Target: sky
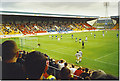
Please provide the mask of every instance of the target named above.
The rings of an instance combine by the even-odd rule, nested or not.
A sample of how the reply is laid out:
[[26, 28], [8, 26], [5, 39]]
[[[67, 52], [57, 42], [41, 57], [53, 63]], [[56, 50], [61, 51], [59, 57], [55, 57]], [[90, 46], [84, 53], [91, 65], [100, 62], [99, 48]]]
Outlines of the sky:
[[118, 14], [118, 1], [120, 0], [50, 0], [52, 1], [44, 0], [1, 0], [1, 5], [0, 10], [5, 11], [12, 11], [29, 12], [46, 13], [57, 14], [61, 14], [78, 15], [92, 16], [96, 16], [105, 17], [106, 15], [105, 12], [106, 14], [106, 9], [104, 5], [104, 2], [108, 2], [108, 7], [107, 12], [108, 10], [108, 14], [107, 16], [117, 16]]

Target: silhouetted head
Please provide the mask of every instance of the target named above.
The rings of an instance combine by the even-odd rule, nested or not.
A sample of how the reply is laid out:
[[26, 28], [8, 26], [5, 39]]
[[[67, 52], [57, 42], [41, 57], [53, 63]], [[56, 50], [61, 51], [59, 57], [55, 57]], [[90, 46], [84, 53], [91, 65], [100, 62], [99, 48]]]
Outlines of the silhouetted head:
[[44, 71], [46, 66], [46, 58], [43, 53], [36, 51], [34, 51], [26, 55], [24, 66], [25, 66], [25, 70], [29, 77], [27, 78], [34, 79], [39, 79]]
[[2, 59], [3, 61], [7, 61], [13, 59], [15, 56], [16, 58], [18, 47], [17, 49], [17, 45], [15, 41], [12, 40], [8, 40], [2, 43]]

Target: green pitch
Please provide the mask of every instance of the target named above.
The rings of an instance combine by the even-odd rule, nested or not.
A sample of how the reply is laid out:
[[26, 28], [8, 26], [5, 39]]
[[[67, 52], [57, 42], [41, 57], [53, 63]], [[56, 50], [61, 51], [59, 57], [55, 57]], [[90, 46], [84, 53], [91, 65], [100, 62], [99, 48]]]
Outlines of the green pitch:
[[[38, 51], [48, 54], [51, 57], [58, 60], [60, 59], [64, 59], [69, 63], [75, 64], [75, 65], [80, 66], [86, 67], [91, 69], [96, 70], [100, 69], [104, 71], [109, 74], [116, 75], [114, 76], [119, 76], [119, 55], [118, 51], [119, 49], [118, 44], [119, 40], [117, 37], [117, 35], [118, 31], [110, 31], [104, 32], [104, 38], [103, 36], [103, 32], [101, 31], [94, 31], [90, 32], [87, 32], [73, 33], [74, 37], [72, 40], [71, 36], [72, 34], [59, 34], [57, 36], [60, 38], [61, 38], [61, 35], [64, 36], [62, 37], [64, 38], [59, 40], [55, 38], [56, 35], [53, 35], [54, 36], [53, 40], [51, 36], [50, 38], [49, 35], [39, 36], [28, 37], [12, 38], [2, 39], [1, 42], [11, 39], [16, 41], [19, 48], [23, 50], [25, 50], [29, 52], [34, 48], [37, 52]], [[78, 50], [81, 49], [83, 53], [82, 63], [76, 64], [75, 58], [76, 51]], [[86, 35], [88, 39], [85, 43], [85, 47], [86, 48], [82, 49], [82, 44], [78, 42], [75, 42], [75, 38], [77, 37], [78, 39], [80, 38], [85, 41]], [[94, 38], [94, 34], [96, 34], [96, 38]], [[40, 42], [40, 48], [38, 45]]]

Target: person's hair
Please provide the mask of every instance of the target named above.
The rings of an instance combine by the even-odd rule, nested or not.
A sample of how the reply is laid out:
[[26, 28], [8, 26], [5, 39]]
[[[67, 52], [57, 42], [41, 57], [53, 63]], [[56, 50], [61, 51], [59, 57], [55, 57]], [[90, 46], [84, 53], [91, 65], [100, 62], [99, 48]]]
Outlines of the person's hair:
[[45, 54], [44, 53], [45, 57], [49, 57], [47, 56], [49, 55]]
[[68, 64], [66, 63], [64, 63], [65, 68]]
[[53, 61], [52, 57], [50, 60], [49, 58], [49, 62], [52, 62]]
[[18, 50], [16, 42], [12, 40], [8, 40], [2, 43], [2, 60], [4, 61], [13, 59], [17, 54], [17, 48]]
[[80, 67], [76, 70], [81, 70], [83, 68]]
[[69, 80], [70, 78], [70, 74], [71, 74], [70, 70], [66, 67], [63, 67], [60, 72], [61, 80]]
[[106, 75], [107, 77], [106, 73], [105, 73], [102, 71], [96, 70], [98, 71], [94, 71], [92, 74], [91, 79], [93, 80], [96, 79], [94, 80], [99, 80], [106, 79]]
[[84, 67], [82, 70], [83, 71], [85, 71]]
[[74, 68], [74, 65], [72, 65], [72, 68]]
[[63, 63], [63, 60], [60, 60], [60, 63]]
[[77, 53], [79, 53], [78, 50]]
[[87, 68], [85, 68], [85, 72], [88, 72], [89, 69]]
[[26, 56], [24, 65], [26, 73], [28, 74], [28, 78], [31, 79], [39, 79], [44, 71], [46, 66], [46, 58], [43, 53], [36, 51], [32, 51], [34, 52], [31, 52], [28, 54]]

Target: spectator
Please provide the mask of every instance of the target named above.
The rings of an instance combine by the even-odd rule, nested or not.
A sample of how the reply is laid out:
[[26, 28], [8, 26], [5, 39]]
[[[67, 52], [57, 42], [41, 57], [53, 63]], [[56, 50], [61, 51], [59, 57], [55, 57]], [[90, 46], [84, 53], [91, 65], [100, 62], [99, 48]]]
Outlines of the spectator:
[[73, 67], [75, 66], [73, 64], [72, 67], [70, 69], [72, 76], [77, 69]]
[[6, 79], [13, 79], [11, 80], [16, 79], [25, 79], [24, 74], [22, 67], [23, 66], [18, 63], [16, 63], [18, 57], [18, 53], [17, 49], [18, 49], [16, 44], [13, 40], [9, 40], [2, 43], [2, 79], [6, 80], [4, 79], [8, 80]]
[[31, 52], [27, 55], [26, 56], [24, 64], [25, 70], [27, 74], [29, 79], [43, 79], [43, 77], [42, 77], [44, 72], [46, 72], [45, 67], [46, 69], [46, 60], [47, 60], [43, 53], [36, 51], [32, 51], [34, 52]]
[[58, 60], [57, 63], [59, 66], [60, 71], [64, 66], [65, 61], [62, 59], [60, 60]]
[[92, 74], [91, 79], [93, 80], [106, 79], [106, 75], [107, 76], [105, 72], [104, 71], [96, 70], [98, 71], [94, 71]]
[[70, 80], [71, 76], [70, 74], [71, 74], [70, 70], [68, 68], [64, 67], [63, 67], [60, 72], [61, 80]]
[[91, 75], [88, 73], [89, 69], [87, 68], [85, 68], [85, 72], [84, 72], [79, 75], [83, 78], [81, 79], [85, 79], [85, 77], [89, 77]]
[[[76, 81], [80, 75], [80, 74], [84, 72], [82, 69], [82, 67], [79, 67], [74, 73], [74, 75], [76, 75], [74, 78]], [[78, 76], [78, 77], [77, 78], [77, 76]]]
[[67, 62], [65, 62], [64, 65], [64, 67], [67, 67], [69, 69]]
[[96, 71], [95, 71], [92, 73], [91, 80], [118, 80], [118, 77], [113, 76], [109, 74], [107, 74], [103, 71], [102, 70], [98, 70]]
[[[53, 68], [52, 67], [58, 68], [58, 64], [57, 65], [55, 61], [53, 61], [53, 59], [49, 59], [49, 68], [47, 72], [48, 72], [48, 74], [49, 74], [54, 71], [55, 69]], [[52, 67], [51, 67], [52, 66]]]
[[107, 80], [118, 80], [119, 78], [109, 74], [107, 74], [106, 77]]

